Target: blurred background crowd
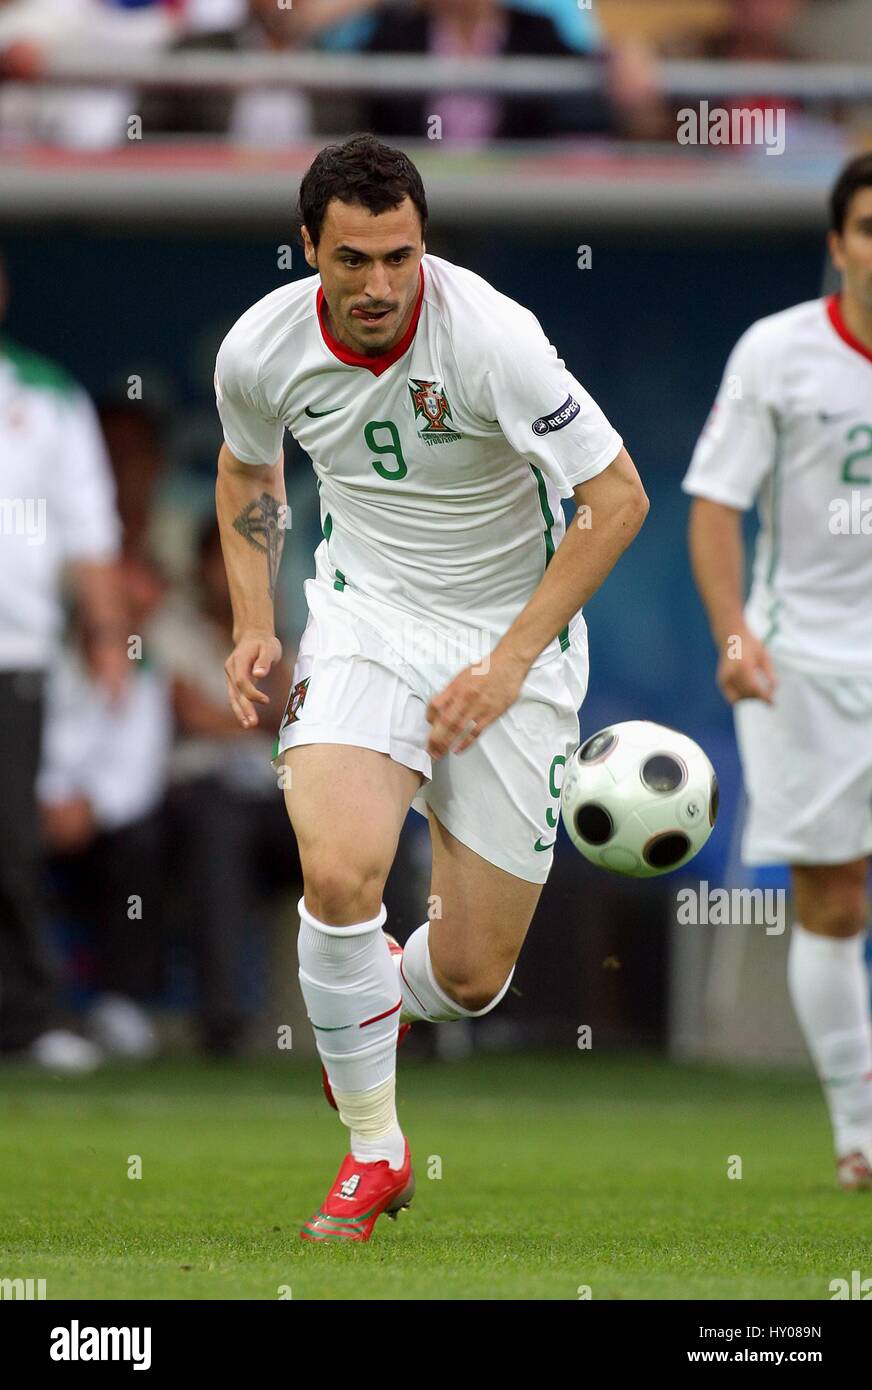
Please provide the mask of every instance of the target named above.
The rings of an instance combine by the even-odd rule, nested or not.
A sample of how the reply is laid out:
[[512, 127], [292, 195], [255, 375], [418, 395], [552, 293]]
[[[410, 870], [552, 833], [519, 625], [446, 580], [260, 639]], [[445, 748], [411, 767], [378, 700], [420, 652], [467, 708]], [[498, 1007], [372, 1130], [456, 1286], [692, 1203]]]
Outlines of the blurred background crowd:
[[[391, 137], [425, 137], [437, 95], [307, 93], [290, 86], [232, 91], [108, 88], [93, 83], [73, 87], [42, 81], [51, 53], [75, 48], [93, 55], [103, 46], [142, 54], [247, 52], [418, 55], [455, 58], [580, 56], [597, 61], [602, 79], [585, 95], [438, 94], [442, 140], [481, 147], [495, 140], [599, 135], [648, 140], [673, 139], [675, 102], [662, 90], [658, 61], [665, 58], [732, 59], [761, 62], [859, 59], [871, 43], [867, 0], [595, 0], [398, 0], [388, 4], [367, 0], [178, 0], [0, 0], [0, 142], [42, 141], [70, 147], [110, 148], [126, 140], [128, 113], [138, 111], [150, 133], [195, 134], [273, 146], [314, 135], [363, 128]], [[815, 117], [834, 123], [859, 119], [856, 106], [832, 103]], [[772, 100], [764, 79], [751, 104], [764, 106]]]
[[[693, 874], [735, 881], [740, 782], [729, 713], [713, 686], [714, 655], [687, 568], [681, 478], [731, 345], [751, 320], [822, 291], [824, 191], [846, 152], [870, 141], [870, 79], [851, 99], [773, 92], [773, 79], [820, 62], [870, 63], [869, 0], [412, 0], [0, 0], [0, 242], [7, 268], [0, 285], [0, 925], [0, 1056], [26, 1055], [55, 1070], [90, 1070], [107, 1055], [147, 1059], [162, 1046], [191, 1045], [214, 1057], [276, 1044], [276, 1028], [300, 1017], [292, 946], [300, 868], [269, 758], [306, 613], [302, 590], [320, 534], [316, 489], [305, 456], [286, 440], [292, 535], [285, 551], [277, 618], [286, 653], [261, 730], [242, 734], [227, 708], [223, 664], [230, 647], [231, 615], [212, 502], [219, 430], [211, 392], [213, 357], [224, 333], [248, 304], [306, 268], [290, 245], [295, 176], [327, 138], [366, 128], [426, 155], [425, 183], [438, 183], [443, 148], [451, 147], [460, 193], [447, 210], [434, 195], [428, 249], [475, 270], [535, 311], [560, 352], [625, 436], [653, 502], [650, 524], [589, 609], [593, 678], [583, 713], [584, 736], [615, 719], [647, 717], [682, 726], [708, 749], [722, 782], [722, 819]], [[662, 1044], [675, 1040], [674, 882], [621, 881], [585, 866], [563, 836], [511, 999], [476, 1030], [476, 1045], [547, 1044], [589, 1021], [604, 1039]], [[673, 60], [760, 64], [760, 90], [719, 97], [724, 66], [699, 69], [696, 91], [714, 103], [787, 108], [794, 151], [803, 136], [811, 157], [790, 179], [764, 159], [765, 178], [795, 200], [809, 188], [813, 218], [699, 228], [683, 221], [699, 178], [677, 162], [676, 113], [683, 102], [663, 76]], [[359, 56], [502, 59], [588, 60], [596, 80], [573, 90], [391, 90], [244, 80], [246, 54], [326, 55], [356, 73]], [[246, 163], [213, 165], [231, 192], [216, 212], [217, 186], [192, 187], [184, 224], [163, 213], [159, 194], [132, 193], [139, 154], [206, 146], [295, 158], [266, 168], [286, 211], [247, 207]], [[419, 925], [427, 898], [429, 847], [425, 821], [411, 814], [385, 898], [399, 939]], [[501, 145], [522, 151], [496, 225], [473, 214]], [[233, 61], [240, 81], [161, 80], [168, 54], [193, 64]], [[590, 174], [628, 199], [615, 224], [586, 224]], [[578, 183], [577, 210], [557, 221], [538, 196], [537, 171], [552, 171], [551, 192]], [[691, 1033], [688, 980], [705, 989], [701, 955], [680, 983], [682, 1019]], [[725, 1014], [734, 1012], [744, 958], [730, 947], [735, 993], [718, 989]], [[633, 178], [654, 179], [669, 216], [655, 221], [652, 189], [634, 196]], [[469, 1046], [456, 1026], [411, 1046]], [[24, 160], [32, 177], [17, 211], [9, 191]], [[528, 194], [535, 223], [513, 220], [514, 189]], [[760, 990], [784, 974], [776, 960], [751, 972]], [[711, 199], [741, 204], [744, 173], [726, 196], [711, 181]], [[593, 271], [580, 275], [579, 241], [593, 242]], [[152, 82], [123, 78], [128, 57], [139, 74], [154, 59]], [[75, 185], [86, 173], [98, 179], [76, 205]], [[141, 118], [141, 145], [129, 141], [132, 112]], [[704, 156], [722, 168], [729, 162], [717, 147]]]
[[[149, 532], [165, 460], [160, 417], [124, 396], [93, 403], [73, 379], [48, 359], [4, 338], [0, 344], [0, 431], [5, 508], [16, 481], [41, 500], [33, 525], [6, 510], [0, 554], [0, 687], [4, 792], [0, 856], [0, 1048], [63, 1070], [91, 1069], [104, 1053], [145, 1059], [157, 1049], [157, 1036], [145, 1006], [171, 991], [175, 944], [188, 958], [198, 1043], [205, 1051], [225, 1056], [240, 1048], [247, 1014], [245, 950], [271, 897], [297, 880], [298, 862], [268, 758], [291, 678], [287, 659], [269, 680], [272, 707], [254, 737], [243, 734], [228, 707], [222, 666], [230, 645], [232, 617], [216, 523], [211, 517], [192, 519], [184, 573], [172, 582], [153, 554]], [[64, 1027], [69, 1004], [86, 1004], [88, 1041]]]

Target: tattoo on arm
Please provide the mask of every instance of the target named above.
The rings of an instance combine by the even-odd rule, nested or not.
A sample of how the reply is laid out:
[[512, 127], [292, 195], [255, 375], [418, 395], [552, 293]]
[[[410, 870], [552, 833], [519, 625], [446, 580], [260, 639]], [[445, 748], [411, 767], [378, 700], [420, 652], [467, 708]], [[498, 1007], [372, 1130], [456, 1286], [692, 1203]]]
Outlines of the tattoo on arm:
[[280, 505], [276, 498], [264, 491], [259, 498], [248, 503], [233, 522], [233, 526], [252, 547], [265, 554], [267, 559], [269, 598], [274, 598], [280, 560], [284, 542], [284, 529], [285, 507]]

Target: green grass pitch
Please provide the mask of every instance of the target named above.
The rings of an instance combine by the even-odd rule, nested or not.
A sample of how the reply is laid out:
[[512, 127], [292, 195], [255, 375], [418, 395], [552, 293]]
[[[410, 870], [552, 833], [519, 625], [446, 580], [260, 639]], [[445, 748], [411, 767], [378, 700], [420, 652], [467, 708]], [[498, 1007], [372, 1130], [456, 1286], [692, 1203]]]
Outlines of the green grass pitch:
[[[344, 1151], [344, 1131], [321, 1097], [317, 1064], [288, 1061], [204, 1066], [167, 1060], [144, 1069], [116, 1068], [73, 1082], [6, 1067], [0, 1082], [0, 1277], [46, 1278], [48, 1298], [120, 1299], [577, 1299], [587, 1285], [592, 1299], [829, 1299], [829, 1281], [867, 1268], [872, 1195], [838, 1192], [823, 1101], [811, 1073], [766, 1074], [672, 1065], [651, 1056], [615, 1057], [581, 1052], [571, 1057], [488, 1057], [438, 1066], [400, 1057], [401, 1120], [410, 1139], [419, 1187], [412, 1206], [393, 1223], [382, 1217], [369, 1246], [311, 1245], [298, 1240], [298, 1228], [324, 1196]], [[731, 1155], [741, 1158], [742, 1179], [727, 1177]], [[132, 1155], [141, 1158], [141, 1179], [127, 1177]]]

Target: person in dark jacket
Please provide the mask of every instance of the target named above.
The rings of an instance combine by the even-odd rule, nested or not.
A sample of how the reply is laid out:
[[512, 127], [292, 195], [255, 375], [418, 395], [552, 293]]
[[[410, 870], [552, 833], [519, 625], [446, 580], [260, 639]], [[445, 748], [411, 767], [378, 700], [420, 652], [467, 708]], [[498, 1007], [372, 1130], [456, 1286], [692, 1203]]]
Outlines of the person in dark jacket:
[[[603, 70], [603, 88], [590, 94], [511, 96], [496, 93], [444, 91], [423, 96], [403, 93], [367, 100], [362, 113], [362, 125], [382, 136], [434, 138], [434, 129], [445, 141], [481, 145], [496, 140], [542, 139], [564, 134], [611, 132], [614, 123]], [[551, 19], [490, 0], [422, 0], [414, 6], [389, 4], [376, 13], [376, 27], [366, 47], [368, 52], [462, 57], [524, 56], [529, 57], [579, 57], [564, 43]], [[434, 128], [433, 117], [439, 117], [440, 126]]]

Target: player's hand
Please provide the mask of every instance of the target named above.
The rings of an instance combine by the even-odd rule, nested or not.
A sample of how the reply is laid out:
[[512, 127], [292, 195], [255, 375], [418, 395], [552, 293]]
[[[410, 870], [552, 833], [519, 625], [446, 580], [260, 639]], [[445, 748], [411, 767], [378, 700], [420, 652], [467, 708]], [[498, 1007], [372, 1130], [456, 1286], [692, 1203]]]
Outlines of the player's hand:
[[247, 729], [256, 727], [259, 722], [254, 704], [269, 704], [269, 697], [257, 687], [257, 681], [268, 675], [272, 666], [280, 660], [282, 653], [281, 644], [272, 632], [255, 630], [249, 630], [241, 635], [224, 666], [227, 679], [229, 703], [240, 724]]
[[716, 678], [720, 690], [731, 705], [742, 699], [760, 699], [771, 705], [777, 681], [769, 652], [760, 639], [745, 627], [741, 632], [729, 637], [723, 647], [718, 664]]
[[471, 746], [486, 728], [503, 714], [516, 700], [529, 669], [528, 664], [513, 656], [493, 651], [488, 662], [465, 668], [431, 700], [425, 714], [432, 727], [426, 750], [436, 761], [449, 751], [461, 753]]

